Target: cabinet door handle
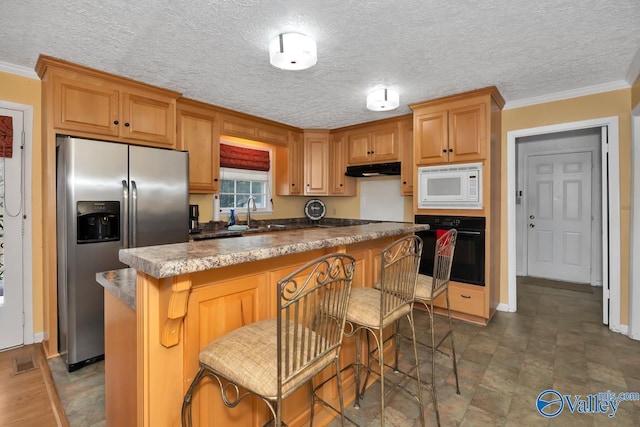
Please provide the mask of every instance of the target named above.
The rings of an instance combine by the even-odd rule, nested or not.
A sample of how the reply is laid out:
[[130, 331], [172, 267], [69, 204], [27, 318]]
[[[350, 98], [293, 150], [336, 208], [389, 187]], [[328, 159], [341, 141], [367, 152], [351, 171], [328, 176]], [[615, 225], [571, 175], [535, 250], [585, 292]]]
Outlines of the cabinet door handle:
[[452, 153], [450, 152], [453, 152], [453, 150], [454, 149], [450, 148], [449, 147], [448, 152]]
[[291, 186], [295, 186], [295, 183], [292, 183]]
[[466, 294], [461, 294], [461, 297], [465, 299], [471, 299], [471, 296], [465, 295]]
[[443, 153], [447, 153], [449, 151], [447, 149], [443, 149], [442, 151]]
[[344, 185], [341, 183], [340, 186], [341, 187]]
[[405, 181], [403, 181], [403, 185], [406, 185], [408, 183]]
[[129, 127], [130, 125], [127, 121], [125, 124], [125, 127]]
[[113, 123], [114, 125], [118, 125], [119, 123], [118, 119], [117, 121], [116, 119]]
[[214, 178], [214, 182], [218, 182], [218, 179], [216, 178]]

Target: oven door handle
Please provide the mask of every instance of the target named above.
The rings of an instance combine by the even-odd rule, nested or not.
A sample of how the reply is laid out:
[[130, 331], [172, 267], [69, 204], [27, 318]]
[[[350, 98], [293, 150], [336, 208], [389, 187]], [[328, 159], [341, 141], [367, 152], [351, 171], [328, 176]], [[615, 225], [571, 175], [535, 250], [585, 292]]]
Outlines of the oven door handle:
[[483, 231], [458, 231], [458, 234], [461, 235], [480, 235], [484, 233]]

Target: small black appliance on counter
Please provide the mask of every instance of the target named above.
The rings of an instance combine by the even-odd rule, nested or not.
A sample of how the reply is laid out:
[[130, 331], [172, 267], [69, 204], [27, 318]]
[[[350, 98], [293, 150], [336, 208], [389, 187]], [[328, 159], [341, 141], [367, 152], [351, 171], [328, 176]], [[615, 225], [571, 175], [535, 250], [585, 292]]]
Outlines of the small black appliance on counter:
[[200, 233], [201, 231], [199, 224], [199, 205], [191, 204], [189, 207], [189, 233], [191, 234], [196, 233]]

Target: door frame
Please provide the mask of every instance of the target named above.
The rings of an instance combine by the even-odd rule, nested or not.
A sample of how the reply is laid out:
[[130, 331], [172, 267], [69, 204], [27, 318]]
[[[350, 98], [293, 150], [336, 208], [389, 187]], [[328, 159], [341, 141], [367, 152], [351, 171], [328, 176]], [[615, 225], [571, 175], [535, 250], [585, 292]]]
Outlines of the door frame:
[[[636, 184], [640, 182], [640, 102], [632, 111], [631, 117], [632, 127], [632, 162], [631, 173], [632, 177], [631, 184], [632, 197], [631, 210], [631, 236], [630, 261], [640, 256], [640, 185]], [[640, 265], [630, 262], [629, 310], [629, 327], [628, 336], [633, 339], [640, 340]]]
[[[615, 332], [627, 333], [621, 330], [620, 313], [620, 265], [619, 261], [609, 263], [608, 259], [615, 260], [620, 260], [620, 220], [619, 167], [619, 120], [617, 116], [613, 116], [589, 120], [565, 123], [511, 131], [507, 132], [507, 264], [508, 300], [507, 311], [513, 312], [517, 311], [516, 256], [516, 160], [516, 142], [517, 138], [589, 128], [600, 128], [607, 125], [608, 142], [601, 142], [601, 153], [603, 157], [601, 176], [603, 184], [602, 189], [603, 213], [602, 217], [603, 231], [602, 247], [603, 277], [603, 289], [609, 288], [609, 329]], [[608, 153], [608, 165], [603, 159]], [[608, 199], [608, 211], [604, 203]], [[617, 172], [609, 174], [609, 170]], [[609, 227], [604, 226], [608, 223]]]
[[24, 164], [25, 170], [24, 197], [25, 213], [23, 243], [23, 263], [24, 267], [23, 276], [23, 311], [24, 315], [23, 324], [23, 339], [25, 345], [40, 342], [44, 339], [43, 333], [39, 333], [37, 340], [34, 334], [34, 328], [33, 321], [34, 317], [33, 308], [33, 269], [32, 256], [33, 252], [32, 231], [32, 157], [33, 127], [34, 107], [31, 105], [21, 104], [0, 99], [0, 108], [15, 110], [23, 112], [25, 140]]

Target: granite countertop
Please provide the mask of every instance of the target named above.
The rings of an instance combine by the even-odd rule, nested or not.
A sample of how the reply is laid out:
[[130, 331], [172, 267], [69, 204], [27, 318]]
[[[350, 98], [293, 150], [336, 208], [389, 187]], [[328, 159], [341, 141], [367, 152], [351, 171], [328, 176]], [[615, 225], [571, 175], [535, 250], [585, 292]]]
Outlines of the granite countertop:
[[[204, 223], [202, 229], [197, 232], [190, 233], [189, 240], [195, 241], [222, 238], [245, 236], [251, 234], [312, 228], [343, 227], [343, 226], [360, 225], [382, 222], [383, 221], [370, 220], [327, 218], [317, 221], [312, 221], [306, 218], [285, 218], [287, 219], [265, 220], [252, 220], [250, 229], [244, 230], [229, 230], [225, 223], [220, 221], [215, 222]], [[240, 226], [247, 223], [238, 223]]]
[[136, 308], [136, 270], [132, 268], [126, 268], [128, 269], [123, 269], [96, 273], [96, 281], [106, 289], [132, 308], [134, 311]]
[[163, 278], [281, 256], [325, 248], [350, 244], [429, 229], [429, 225], [397, 222], [378, 222], [361, 225], [316, 227], [273, 232], [265, 232], [252, 235], [245, 234], [241, 237], [195, 241], [184, 243], [125, 249], [120, 250], [119, 257], [120, 261], [139, 271], [157, 278]]

